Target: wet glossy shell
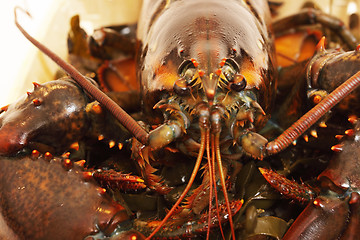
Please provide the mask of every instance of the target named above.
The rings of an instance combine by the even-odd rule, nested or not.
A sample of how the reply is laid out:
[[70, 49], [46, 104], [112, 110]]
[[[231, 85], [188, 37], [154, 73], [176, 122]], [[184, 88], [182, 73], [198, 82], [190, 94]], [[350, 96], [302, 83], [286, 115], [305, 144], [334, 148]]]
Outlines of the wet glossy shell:
[[[213, 0], [209, 1], [199, 0], [201, 1], [171, 1], [168, 5], [168, 1], [145, 1], [138, 25], [138, 37], [140, 41], [138, 73], [141, 84], [145, 112], [150, 112], [157, 101], [173, 90], [174, 82], [179, 78], [178, 69], [180, 64], [184, 61], [192, 58], [197, 60], [199, 68], [203, 70], [206, 76], [216, 72], [222, 59], [227, 58], [233, 58], [240, 67], [240, 72], [247, 80], [247, 90], [251, 89], [258, 96], [258, 101], [265, 111], [269, 112], [275, 89], [273, 47], [269, 24], [270, 18], [267, 1], [217, 1]], [[202, 81], [212, 81], [208, 78]]]

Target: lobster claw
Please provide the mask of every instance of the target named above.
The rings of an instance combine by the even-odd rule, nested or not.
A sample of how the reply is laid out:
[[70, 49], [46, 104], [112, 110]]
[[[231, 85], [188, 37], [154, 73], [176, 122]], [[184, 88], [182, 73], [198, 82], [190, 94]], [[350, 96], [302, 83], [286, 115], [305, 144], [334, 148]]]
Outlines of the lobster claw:
[[5, 126], [0, 128], [0, 154], [3, 155], [11, 154], [15, 153], [24, 147], [26, 144], [23, 139], [21, 135], [16, 136], [14, 133], [15, 133], [14, 128], [10, 126], [10, 127]]
[[346, 226], [349, 215], [349, 210], [348, 199], [342, 200], [337, 197], [326, 197], [320, 196], [307, 206], [303, 212], [302, 212], [289, 229], [283, 238], [283, 240], [294, 239], [337, 239], [341, 234]]
[[9, 235], [9, 230], [17, 237], [5, 239], [83, 239], [88, 235], [99, 233], [110, 236], [120, 223], [126, 222], [129, 217], [124, 207], [104, 195], [104, 189], [100, 188], [90, 179], [84, 179], [82, 167], [74, 165], [70, 168], [65, 168], [63, 159], [59, 158], [49, 159], [45, 156], [36, 154], [31, 157], [27, 156], [18, 158], [0, 158], [0, 166], [2, 170], [0, 174], [0, 205], [2, 221], [0, 221], [0, 239]]
[[42, 152], [50, 151], [53, 153], [62, 153], [68, 148], [70, 144], [79, 140], [87, 130], [87, 125], [88, 121], [86, 117], [84, 108], [88, 100], [86, 96], [78, 86], [70, 79], [63, 79], [54, 81], [41, 85], [37, 83], [33, 92], [24, 98], [20, 98], [17, 102], [10, 104], [6, 111], [0, 114], [0, 155], [11, 155], [25, 147], [30, 145], [31, 148], [40, 150]]

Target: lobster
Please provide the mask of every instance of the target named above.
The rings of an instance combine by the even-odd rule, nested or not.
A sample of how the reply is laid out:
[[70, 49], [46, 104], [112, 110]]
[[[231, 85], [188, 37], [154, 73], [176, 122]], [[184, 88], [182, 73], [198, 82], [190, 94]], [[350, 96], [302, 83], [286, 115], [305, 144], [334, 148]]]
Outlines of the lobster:
[[[78, 239], [102, 234], [107, 235], [114, 232], [118, 228], [119, 235], [112, 239], [140, 239], [145, 238], [140, 234], [128, 228], [127, 223], [130, 217], [122, 206], [104, 195], [104, 190], [95, 183], [93, 179], [85, 176], [83, 168], [78, 163], [73, 164], [70, 160], [64, 157], [54, 157], [49, 154], [42, 155], [36, 150], [29, 156], [1, 158], [1, 166], [4, 171], [10, 170], [14, 174], [1, 174], [2, 184], [1, 204], [3, 221], [1, 226], [1, 239]], [[59, 225], [65, 226], [61, 233], [57, 230]], [[119, 228], [123, 222], [123, 229]], [[41, 224], [33, 224], [40, 221]]]
[[357, 119], [352, 119], [356, 124], [353, 129], [346, 131], [347, 134], [341, 144], [332, 147], [338, 154], [332, 157], [328, 166], [317, 178], [321, 183], [321, 190], [305, 184], [299, 184], [286, 178], [280, 174], [268, 169], [260, 168], [261, 172], [269, 183], [284, 196], [308, 205], [306, 207], [291, 226], [282, 239], [356, 239], [359, 232], [359, 194], [358, 181], [359, 183], [358, 169], [359, 161], [357, 153], [359, 126]]
[[[197, 155], [195, 166], [185, 189], [161, 222], [151, 221], [145, 225], [153, 232], [147, 238], [153, 238], [164, 225], [175, 213], [179, 214], [182, 210], [179, 206], [185, 198], [196, 178], [205, 154], [207, 162], [204, 166], [204, 177], [201, 184], [188, 199], [189, 205], [197, 215], [208, 207], [207, 220], [201, 220], [204, 224], [203, 230], [209, 239], [210, 227], [222, 222], [221, 217], [229, 221], [232, 239], [235, 239], [235, 227], [231, 217], [239, 211], [242, 201], [229, 199], [225, 173], [231, 171], [231, 161], [240, 159], [245, 156], [262, 159], [284, 149], [316, 122], [331, 108], [359, 84], [359, 74], [354, 75], [326, 97], [308, 113], [276, 139], [270, 142], [257, 132], [264, 127], [272, 111], [276, 88], [276, 65], [274, 57], [273, 37], [270, 25], [270, 14], [265, 1], [231, 1], [232, 8], [227, 7], [229, 3], [194, 1], [178, 1], [167, 3], [160, 1], [156, 4], [148, 2], [144, 4], [137, 31], [139, 43], [137, 56], [138, 60], [137, 72], [140, 82], [144, 116], [153, 116], [143, 118], [147, 129], [154, 127], [149, 133], [120, 107], [85, 77], [33, 38], [16, 22], [17, 26], [27, 38], [63, 68], [91, 98], [95, 99], [126, 128], [121, 135], [128, 131], [134, 136], [132, 140], [133, 158], [138, 161], [143, 175], [149, 185], [156, 191], [163, 193], [167, 191], [162, 185], [161, 180], [150, 180], [154, 171], [149, 164], [149, 158], [166, 147], [177, 150], [190, 156]], [[35, 142], [36, 147], [47, 145], [43, 148], [48, 150], [52, 143], [42, 137], [49, 131], [44, 131], [34, 137], [30, 135], [30, 140], [20, 143], [21, 137], [14, 141], [5, 126], [15, 119], [5, 115], [17, 107], [10, 106], [4, 110], [3, 126], [0, 130], [10, 136], [3, 144], [4, 148], [3, 155], [12, 154], [31, 146], [30, 142]], [[224, 197], [224, 204], [219, 204], [217, 191], [218, 181]], [[31, 105], [37, 107], [41, 106], [42, 99], [32, 100]], [[79, 136], [71, 136], [70, 141], [79, 140]], [[215, 209], [211, 206], [215, 197]], [[58, 151], [63, 150], [63, 144]], [[224, 207], [226, 214], [222, 213]], [[96, 112], [96, 107], [91, 109]], [[18, 117], [18, 113], [12, 114]]]

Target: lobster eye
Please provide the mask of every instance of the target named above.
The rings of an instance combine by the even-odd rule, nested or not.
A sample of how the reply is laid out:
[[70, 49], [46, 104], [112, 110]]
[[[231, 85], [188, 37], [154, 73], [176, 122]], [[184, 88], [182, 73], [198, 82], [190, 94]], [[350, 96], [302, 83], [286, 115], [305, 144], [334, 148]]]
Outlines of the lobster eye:
[[183, 77], [185, 80], [190, 81], [192, 80], [196, 72], [195, 68], [190, 68], [188, 69], [184, 72]]
[[231, 84], [230, 83], [230, 88], [235, 91], [238, 92], [239, 92], [245, 89], [245, 88], [247, 84], [247, 82], [244, 76], [240, 74], [235, 74], [233, 78], [233, 80]]
[[180, 96], [184, 96], [189, 94], [190, 92], [190, 88], [187, 83], [187, 81], [183, 78], [181, 78], [175, 81], [174, 86], [173, 88], [175, 93]]
[[222, 72], [224, 76], [225, 76], [227, 81], [232, 81], [233, 77], [235, 74], [235, 72], [233, 68], [227, 65], [224, 65], [223, 69], [222, 67]]

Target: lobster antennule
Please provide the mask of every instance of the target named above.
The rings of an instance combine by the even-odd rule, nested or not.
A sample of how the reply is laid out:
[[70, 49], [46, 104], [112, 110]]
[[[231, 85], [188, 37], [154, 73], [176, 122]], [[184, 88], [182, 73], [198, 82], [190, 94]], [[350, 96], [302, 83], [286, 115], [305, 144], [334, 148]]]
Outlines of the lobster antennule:
[[15, 7], [14, 11], [15, 19], [15, 24], [24, 36], [33, 44], [40, 50], [56, 63], [66, 72], [89, 94], [108, 109], [108, 110], [127, 130], [133, 134], [135, 138], [143, 144], [147, 144], [148, 140], [148, 134], [138, 123], [110, 98], [100, 90], [96, 87], [84, 76], [77, 70], [72, 66], [66, 62], [53, 52], [34, 38], [28, 33], [25, 30], [18, 22], [17, 17], [17, 10], [23, 11], [25, 13], [30, 16], [29, 12], [19, 7]]
[[226, 188], [225, 178], [222, 165], [219, 140], [220, 136], [220, 135], [219, 131], [215, 136], [215, 148], [216, 158], [218, 165], [220, 176], [221, 183], [224, 197], [228, 214], [229, 214], [228, 218], [229, 220], [231, 232], [233, 240], [237, 239], [236, 238], [235, 236], [234, 225], [233, 223], [231, 209]]
[[[213, 181], [215, 178], [213, 170], [212, 161], [210, 153], [210, 132], [209, 128], [206, 132], [206, 148], [208, 165], [209, 177], [209, 190], [210, 192], [209, 197], [208, 224], [207, 235], [206, 239], [208, 240], [210, 235], [211, 216], [212, 203], [213, 193], [213, 187], [214, 181]], [[217, 213], [219, 213], [218, 209], [217, 208]]]

